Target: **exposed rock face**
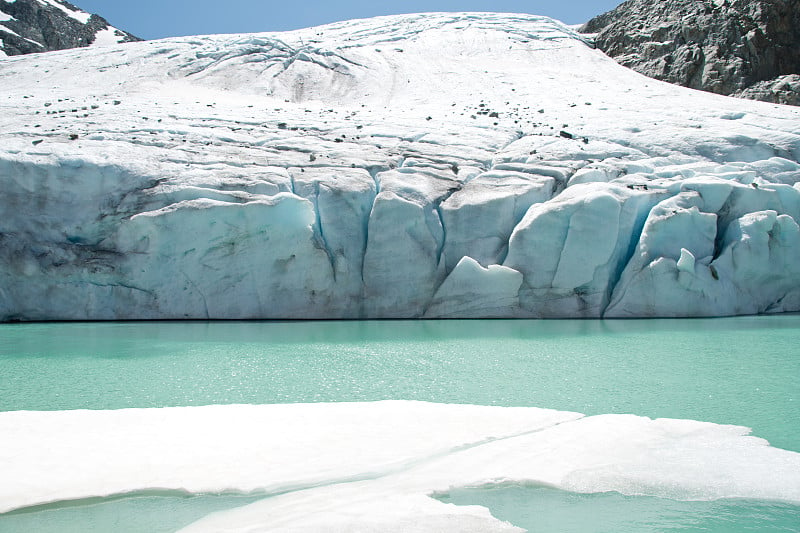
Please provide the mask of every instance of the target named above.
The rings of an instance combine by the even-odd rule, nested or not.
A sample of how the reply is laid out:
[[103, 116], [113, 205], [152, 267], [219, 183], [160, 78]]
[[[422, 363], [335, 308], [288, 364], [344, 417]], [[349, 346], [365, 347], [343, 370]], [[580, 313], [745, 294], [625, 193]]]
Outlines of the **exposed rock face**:
[[620, 63], [650, 77], [692, 88], [716, 93], [797, 106], [800, 99], [800, 28], [800, 0], [628, 0], [613, 10], [589, 21], [580, 31], [587, 33], [596, 33], [596, 45]]
[[10, 56], [90, 46], [96, 44], [111, 44], [124, 42], [141, 41], [138, 37], [113, 27], [102, 17], [90, 14], [63, 0], [0, 0], [0, 58], [4, 55]]
[[784, 76], [780, 76], [774, 79], [758, 82], [741, 91], [734, 93], [733, 96], [788, 105], [800, 106], [800, 75], [794, 74]]

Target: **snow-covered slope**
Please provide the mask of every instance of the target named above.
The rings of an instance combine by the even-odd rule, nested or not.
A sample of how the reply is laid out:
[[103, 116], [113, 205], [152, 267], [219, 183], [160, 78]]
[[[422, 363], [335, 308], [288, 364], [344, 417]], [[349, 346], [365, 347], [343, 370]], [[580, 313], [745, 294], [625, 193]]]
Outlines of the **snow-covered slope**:
[[800, 311], [800, 109], [711, 95], [656, 82], [620, 66], [555, 20], [527, 15], [471, 14], [419, 14], [355, 21], [286, 33], [182, 38], [6, 59], [0, 62], [0, 179], [4, 193], [0, 201], [0, 319], [18, 319], [684, 316]]
[[141, 40], [136, 37], [112, 26], [102, 17], [88, 13], [63, 0], [0, 0], [0, 57], [10, 56], [89, 46], [103, 46]]

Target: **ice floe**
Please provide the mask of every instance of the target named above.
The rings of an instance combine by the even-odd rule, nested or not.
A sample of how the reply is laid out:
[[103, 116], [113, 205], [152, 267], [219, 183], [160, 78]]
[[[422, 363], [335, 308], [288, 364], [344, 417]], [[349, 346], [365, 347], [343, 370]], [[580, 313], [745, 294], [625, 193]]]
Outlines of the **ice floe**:
[[108, 411], [23, 412], [0, 413], [0, 468], [0, 512], [54, 502], [155, 491], [262, 494], [265, 499], [245, 507], [213, 514], [188, 527], [185, 531], [318, 531], [517, 531], [510, 525], [493, 519], [485, 508], [449, 506], [430, 497], [457, 488], [517, 484], [537, 484], [586, 493], [614, 491], [629, 495], [645, 495], [684, 500], [743, 498], [800, 502], [800, 454], [773, 448], [744, 428], [683, 420], [651, 419], [628, 415], [591, 416], [532, 408], [487, 407], [393, 401], [372, 403], [226, 406]]

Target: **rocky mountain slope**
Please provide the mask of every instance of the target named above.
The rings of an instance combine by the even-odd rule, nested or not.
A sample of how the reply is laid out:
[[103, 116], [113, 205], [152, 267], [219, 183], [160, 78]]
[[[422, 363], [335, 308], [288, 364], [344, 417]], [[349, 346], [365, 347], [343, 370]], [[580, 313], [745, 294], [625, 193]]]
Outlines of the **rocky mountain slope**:
[[470, 14], [421, 14], [353, 21], [286, 33], [190, 37], [66, 51], [0, 60], [0, 188], [0, 319], [323, 318], [707, 316], [800, 310], [800, 109], [713, 95], [651, 80], [621, 66], [555, 20], [528, 15]]
[[115, 44], [125, 42], [140, 41], [137, 37], [109, 25], [107, 21], [100, 16], [87, 13], [63, 0], [0, 0], [0, 57], [99, 45]]
[[580, 31], [597, 34], [596, 45], [622, 64], [650, 77], [705, 91], [783, 104], [800, 105], [800, 0], [628, 0], [613, 10], [591, 20]]

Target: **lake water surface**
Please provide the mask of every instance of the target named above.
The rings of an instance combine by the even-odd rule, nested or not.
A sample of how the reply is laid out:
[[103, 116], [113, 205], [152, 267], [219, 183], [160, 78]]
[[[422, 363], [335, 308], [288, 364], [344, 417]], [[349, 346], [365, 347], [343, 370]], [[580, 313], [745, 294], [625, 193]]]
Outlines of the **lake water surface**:
[[[0, 411], [96, 409], [234, 404], [361, 401], [392, 399], [507, 406], [534, 406], [592, 414], [629, 413], [656, 418], [678, 418], [747, 426], [774, 446], [800, 452], [800, 315], [678, 320], [577, 321], [204, 322], [10, 324], [0, 326]], [[458, 493], [448, 496], [453, 503], [485, 503], [499, 516], [522, 526], [547, 531], [646, 531], [647, 526], [617, 524], [603, 530], [594, 519], [567, 529], [569, 516], [602, 514], [599, 509], [649, 516], [654, 508], [663, 509], [667, 517], [698, 511], [710, 525], [717, 516], [743, 514], [739, 523], [717, 531], [752, 531], [752, 516], [776, 515], [774, 522], [756, 522], [756, 531], [800, 531], [798, 507], [757, 502], [729, 502], [706, 506], [618, 496], [589, 496], [577, 502], [574, 495], [532, 487]], [[214, 509], [238, 506], [244, 502], [234, 497], [167, 498], [148, 497], [64, 507], [54, 506], [0, 516], [0, 531], [104, 531], [113, 524], [113, 531], [172, 531]], [[528, 509], [555, 508], [553, 520], [563, 528], [525, 521], [521, 501], [529, 502]], [[675, 531], [708, 529], [668, 518]], [[518, 510], [503, 517], [504, 505]]]

